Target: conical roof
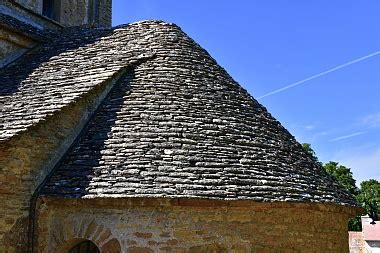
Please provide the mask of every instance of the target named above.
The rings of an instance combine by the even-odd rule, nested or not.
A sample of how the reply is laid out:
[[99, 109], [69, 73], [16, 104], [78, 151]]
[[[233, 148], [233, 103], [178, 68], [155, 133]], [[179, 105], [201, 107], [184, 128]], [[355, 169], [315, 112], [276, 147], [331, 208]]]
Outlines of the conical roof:
[[[83, 93], [88, 92], [105, 77], [124, 69], [122, 77], [118, 79], [101, 105], [41, 190], [41, 195], [57, 195], [71, 198], [124, 197], [205, 198], [207, 199], [273, 201], [321, 202], [355, 205], [353, 198], [315, 162], [306, 154], [295, 138], [217, 64], [204, 49], [199, 46], [175, 25], [157, 21], [146, 21], [106, 30], [80, 30], [45, 46], [45, 51], [54, 50], [55, 43], [61, 47], [74, 43], [84, 45], [67, 50], [47, 61], [45, 69], [52, 69], [56, 60], [67, 71], [58, 78], [62, 84], [53, 88], [69, 90], [71, 86]], [[101, 39], [84, 44], [83, 34], [87, 34], [87, 41], [91, 34], [101, 34]], [[77, 98], [73, 95], [65, 100], [60, 99], [60, 105], [50, 110], [58, 110], [65, 106], [65, 101]], [[50, 72], [40, 68], [41, 76], [55, 76]], [[73, 73], [81, 73], [81, 78], [73, 77]], [[93, 82], [84, 82], [91, 77]]]

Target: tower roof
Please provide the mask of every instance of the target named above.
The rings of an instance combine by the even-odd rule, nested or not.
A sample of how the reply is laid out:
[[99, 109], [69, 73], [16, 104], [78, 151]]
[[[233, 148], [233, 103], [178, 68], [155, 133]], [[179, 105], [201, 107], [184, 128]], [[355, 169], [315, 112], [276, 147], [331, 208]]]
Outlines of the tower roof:
[[[70, 29], [61, 39], [45, 44], [38, 50], [4, 70], [1, 78], [5, 85], [1, 86], [0, 92], [4, 105], [2, 115], [4, 123], [1, 138], [7, 139], [27, 129], [51, 114], [78, 100], [98, 85], [116, 74], [120, 76], [77, 140], [72, 146], [42, 188], [40, 194], [73, 198], [124, 197], [207, 198], [205, 199], [273, 201], [321, 202], [355, 205], [352, 196], [307, 155], [295, 138], [213, 60], [208, 53], [174, 25], [158, 21], [145, 21], [111, 29]], [[17, 84], [8, 78], [14, 71]]]

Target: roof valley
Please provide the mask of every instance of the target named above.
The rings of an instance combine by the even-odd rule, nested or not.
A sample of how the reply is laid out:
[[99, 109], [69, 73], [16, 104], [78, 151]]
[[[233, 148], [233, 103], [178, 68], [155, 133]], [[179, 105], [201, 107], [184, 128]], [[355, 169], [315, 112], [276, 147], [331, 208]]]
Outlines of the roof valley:
[[[79, 131], [77, 131], [76, 137], [72, 143], [68, 147], [64, 152], [61, 158], [56, 163], [53, 168], [40, 186], [36, 191], [38, 195], [41, 190], [56, 172], [57, 168], [59, 168], [67, 157], [75, 148], [85, 135], [85, 134], [93, 123], [100, 110], [105, 106], [106, 101], [108, 101], [114, 92], [114, 90], [118, 88], [125, 79], [131, 77], [134, 68], [138, 62], [137, 60], [135, 63], [127, 67], [123, 67], [110, 78], [101, 84], [108, 86], [104, 90], [102, 96], [101, 94], [101, 99], [99, 99], [90, 106], [92, 109], [91, 111], [87, 111], [88, 115], [85, 122]], [[105, 124], [109, 124], [111, 122], [102, 122]]]

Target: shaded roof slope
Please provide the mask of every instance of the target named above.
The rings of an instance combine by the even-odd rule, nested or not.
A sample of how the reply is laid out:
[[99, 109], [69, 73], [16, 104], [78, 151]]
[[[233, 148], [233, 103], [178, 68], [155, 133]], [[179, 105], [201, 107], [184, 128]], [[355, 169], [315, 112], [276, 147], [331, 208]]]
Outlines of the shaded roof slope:
[[16, 62], [0, 70], [0, 140], [6, 140], [26, 130], [32, 126], [40, 122], [69, 104], [74, 103], [85, 93], [110, 78], [122, 68], [142, 59], [152, 57], [151, 53], [146, 46], [147, 41], [139, 39], [149, 36], [143, 33], [154, 33], [145, 29], [136, 29], [129, 34], [109, 29], [92, 29], [76, 27], [66, 29], [52, 37], [52, 41], [44, 44], [28, 53]]
[[[291, 134], [221, 68], [206, 52], [175, 25], [156, 21], [147, 21], [107, 30], [91, 30], [81, 29], [67, 32], [62, 41], [54, 41], [45, 45], [28, 60], [38, 59], [31, 68], [25, 59], [19, 64], [28, 70], [28, 76], [23, 69], [16, 88], [10, 80], [2, 90], [10, 116], [2, 114], [6, 121], [4, 138], [17, 134], [18, 128], [10, 127], [13, 121], [24, 129], [76, 99], [113, 74], [121, 68], [127, 68], [125, 75], [117, 82], [81, 134], [44, 185], [39, 194], [79, 198], [112, 197], [175, 197], [233, 200], [242, 199], [262, 201], [332, 202], [340, 204], [356, 205], [353, 198], [344, 190], [317, 164], [307, 155]], [[142, 57], [149, 60], [132, 64]], [[36, 118], [29, 119], [31, 110]], [[30, 99], [33, 103], [26, 105], [26, 99]], [[21, 119], [14, 119], [14, 115], [20, 115]], [[16, 69], [6, 69], [9, 74]], [[17, 103], [24, 103], [16, 108]]]

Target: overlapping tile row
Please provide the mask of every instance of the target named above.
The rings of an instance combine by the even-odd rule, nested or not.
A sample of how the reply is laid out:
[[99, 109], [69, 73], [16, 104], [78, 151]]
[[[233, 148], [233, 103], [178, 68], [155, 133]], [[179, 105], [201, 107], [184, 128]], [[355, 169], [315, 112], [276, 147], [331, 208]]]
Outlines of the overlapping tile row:
[[144, 34], [144, 30], [132, 26], [125, 29], [131, 30], [130, 34], [121, 28], [115, 30], [109, 29], [67, 28], [53, 38], [51, 42], [45, 43], [25, 55], [17, 63], [0, 69], [0, 141], [5, 140], [19, 133], [40, 122], [70, 103], [74, 102], [91, 89], [107, 80], [111, 79], [120, 69], [143, 59], [152, 57], [152, 52], [145, 46], [150, 42], [150, 37]]
[[76, 198], [115, 197], [134, 197], [203, 198], [229, 200], [244, 199], [262, 201], [331, 202], [342, 204], [355, 205], [355, 201], [317, 164], [304, 152], [300, 144], [255, 100], [242, 88], [201, 48], [176, 26], [159, 22], [148, 21], [118, 28], [107, 35], [107, 50], [99, 46], [103, 40], [85, 48], [85, 52], [93, 50], [94, 54], [86, 60], [98, 64], [96, 59], [101, 59], [104, 69], [97, 69], [98, 74], [106, 72], [106, 68], [121, 67], [137, 51], [141, 54], [142, 48], [156, 56], [142, 63], [129, 66], [125, 75], [113, 88], [78, 140], [71, 148], [42, 189], [40, 195], [55, 195]]

